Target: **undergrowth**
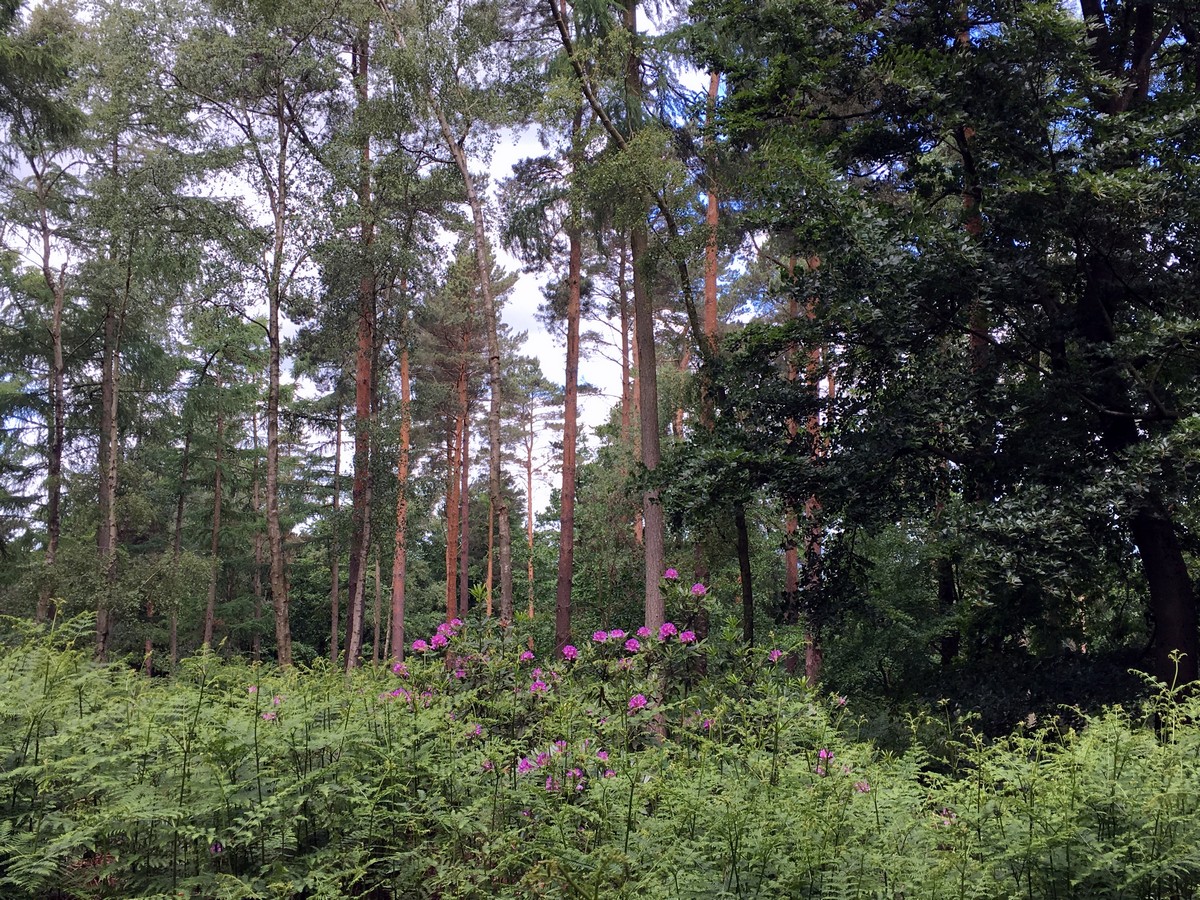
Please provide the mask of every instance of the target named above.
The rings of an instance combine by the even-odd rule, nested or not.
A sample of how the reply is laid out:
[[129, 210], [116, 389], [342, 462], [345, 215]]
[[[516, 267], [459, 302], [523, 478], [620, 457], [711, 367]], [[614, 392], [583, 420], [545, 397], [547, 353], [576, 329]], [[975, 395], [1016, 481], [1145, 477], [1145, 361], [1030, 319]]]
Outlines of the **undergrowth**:
[[518, 636], [482, 626], [445, 627], [401, 667], [344, 673], [321, 666], [287, 671], [204, 655], [190, 659], [172, 679], [147, 679], [125, 665], [97, 666], [87, 658], [87, 623], [63, 624], [51, 635], [12, 620], [15, 637], [0, 661], [0, 896], [7, 898], [699, 898], [1191, 898], [1200, 890], [1200, 706], [1179, 693], [1162, 688], [1145, 708], [1081, 717], [1083, 728], [1046, 725], [987, 742], [964, 726], [947, 731], [931, 750], [928, 723], [911, 723], [915, 739], [904, 753], [887, 753], [853, 738], [853, 698], [819, 697], [785, 671], [777, 653], [704, 646], [688, 632], [645, 635], [603, 632], [553, 660], [536, 658]]

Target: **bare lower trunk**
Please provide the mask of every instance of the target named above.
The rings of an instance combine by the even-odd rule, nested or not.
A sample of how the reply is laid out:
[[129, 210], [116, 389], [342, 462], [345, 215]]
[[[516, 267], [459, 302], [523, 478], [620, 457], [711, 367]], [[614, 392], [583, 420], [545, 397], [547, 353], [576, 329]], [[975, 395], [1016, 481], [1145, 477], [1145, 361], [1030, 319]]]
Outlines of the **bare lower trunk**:
[[[460, 482], [458, 476], [458, 451], [461, 441], [464, 423], [461, 417], [456, 417], [453, 430], [447, 441], [446, 522], [445, 577], [445, 609], [447, 622], [457, 615], [457, 557], [460, 504], [458, 494]], [[464, 377], [460, 372], [460, 378]]]
[[569, 251], [566, 361], [564, 383], [565, 388], [559, 542], [555, 614], [555, 641], [558, 648], [569, 644], [571, 637], [571, 605], [572, 595], [578, 403], [578, 378], [580, 346], [582, 238], [579, 227], [568, 228]]
[[503, 623], [512, 623], [513, 617], [511, 534], [507, 503], [502, 491], [501, 438], [502, 381], [497, 314], [491, 280], [491, 269], [482, 203], [464, 151], [450, 127], [437, 100], [433, 98], [443, 138], [456, 163], [463, 181], [472, 215], [476, 264], [486, 323], [489, 363], [488, 371], [489, 401], [488, 424], [489, 452], [489, 495], [494, 513], [499, 522], [500, 592], [500, 616]]
[[[290, 129], [280, 87], [277, 92], [275, 112], [279, 143], [278, 154], [275, 160], [274, 189], [271, 201], [274, 223], [273, 250], [268, 281], [268, 337], [269, 351], [268, 376], [266, 506], [271, 589], [275, 628], [277, 662], [283, 668], [292, 664], [288, 581], [279, 498], [280, 457], [279, 422], [281, 395], [281, 340], [280, 317], [283, 298], [283, 263], [287, 229], [288, 179], [288, 144]], [[270, 183], [271, 175], [264, 171], [264, 178]]]
[[263, 602], [262, 570], [263, 566], [263, 547], [262, 534], [259, 524], [261, 504], [260, 464], [259, 457], [260, 451], [257, 410], [252, 415], [252, 428], [254, 457], [252, 481], [252, 510], [255, 524], [253, 538], [254, 566], [252, 578], [252, 589], [254, 597], [254, 632], [251, 644], [252, 658], [257, 661], [261, 655], [261, 641], [260, 624]]
[[338, 520], [340, 509], [341, 491], [342, 419], [342, 405], [339, 397], [337, 405], [332, 506], [332, 529], [330, 555], [330, 599], [331, 615], [330, 638], [330, 663], [336, 666], [341, 647], [340, 640], [340, 528]]
[[48, 216], [45, 180], [39, 174], [36, 181], [41, 209], [42, 263], [43, 278], [54, 300], [50, 327], [51, 349], [51, 363], [47, 390], [51, 401], [51, 419], [48, 436], [46, 484], [47, 498], [47, 540], [35, 614], [37, 622], [45, 622], [53, 616], [53, 598], [56, 588], [56, 564], [61, 532], [62, 459], [65, 441], [65, 368], [62, 331], [62, 321], [65, 302], [65, 266], [56, 273], [51, 269], [51, 228]]
[[[647, 249], [645, 225], [639, 225], [634, 228], [631, 240], [634, 276], [634, 309], [637, 350], [641, 462], [651, 476], [660, 462], [660, 449], [656, 360], [654, 337], [653, 302], [641, 270]], [[656, 488], [643, 492], [643, 538], [645, 554], [644, 580], [645, 594], [645, 624], [653, 633], [663, 624], [665, 616], [664, 600], [660, 590], [660, 580], [664, 570], [664, 517]]]
[[[216, 444], [213, 483], [214, 494], [210, 541], [210, 572], [202, 642], [203, 647], [211, 647], [215, 630], [217, 586], [219, 573], [219, 548], [222, 502], [222, 478], [224, 431], [224, 417], [218, 404], [216, 419]], [[216, 377], [216, 387], [219, 395], [221, 385], [220, 373]]]
[[464, 423], [460, 469], [460, 487], [459, 496], [460, 504], [458, 604], [458, 613], [460, 617], [466, 617], [469, 607], [469, 525], [470, 493], [469, 489], [470, 447], [470, 434], [469, 421], [465, 416]]
[[407, 496], [411, 431], [411, 411], [409, 355], [406, 335], [401, 352], [401, 401], [400, 452], [397, 473], [397, 497], [392, 580], [390, 644], [393, 658], [399, 663], [403, 660], [405, 641], [405, 613], [407, 562]]
[[111, 631], [117, 572], [117, 531], [116, 504], [119, 446], [118, 415], [120, 347], [125, 305], [132, 277], [131, 269], [127, 268], [124, 297], [106, 307], [103, 329], [103, 351], [101, 385], [102, 405], [98, 465], [98, 499], [99, 523], [97, 533], [97, 545], [100, 574], [95, 651], [97, 659], [107, 659]]
[[382, 601], [381, 590], [381, 565], [378, 548], [376, 548], [374, 572], [374, 593], [372, 663], [376, 665], [380, 662], [381, 640]]
[[[366, 575], [368, 564], [371, 490], [370, 477], [373, 371], [376, 316], [375, 298], [376, 284], [370, 254], [374, 239], [371, 205], [370, 138], [364, 138], [360, 151], [360, 180], [358, 194], [360, 217], [360, 245], [364, 267], [359, 281], [357, 316], [354, 471], [352, 493], [352, 528], [349, 579], [350, 608], [348, 622], [346, 668], [353, 668], [359, 664], [364, 636], [365, 617]], [[355, 72], [355, 89], [360, 109], [364, 109], [368, 100], [368, 35], [365, 29], [353, 43], [353, 65]]]
[[738, 502], [734, 509], [737, 551], [743, 616], [743, 639], [747, 646], [753, 645], [755, 632], [754, 612], [755, 612], [753, 595], [749, 537], [744, 505]]

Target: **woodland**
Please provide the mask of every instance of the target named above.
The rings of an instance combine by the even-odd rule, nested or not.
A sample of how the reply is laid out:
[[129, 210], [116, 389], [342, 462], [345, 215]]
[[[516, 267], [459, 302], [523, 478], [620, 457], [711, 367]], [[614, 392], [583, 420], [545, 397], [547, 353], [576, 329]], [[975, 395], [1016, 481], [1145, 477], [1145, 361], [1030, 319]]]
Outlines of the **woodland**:
[[[1191, 897], [1200, 886], [1197, 575], [1200, 565], [1200, 11], [1187, 0], [693, 0], [44, 0], [0, 0], [0, 895], [18, 897]], [[530, 301], [562, 354], [551, 372], [503, 313]], [[535, 150], [498, 178], [491, 161], [516, 141]], [[602, 427], [580, 428], [580, 403], [612, 399]], [[580, 371], [600, 357], [614, 362], [615, 383], [589, 384]], [[540, 299], [514, 290], [521, 275], [536, 275]]]

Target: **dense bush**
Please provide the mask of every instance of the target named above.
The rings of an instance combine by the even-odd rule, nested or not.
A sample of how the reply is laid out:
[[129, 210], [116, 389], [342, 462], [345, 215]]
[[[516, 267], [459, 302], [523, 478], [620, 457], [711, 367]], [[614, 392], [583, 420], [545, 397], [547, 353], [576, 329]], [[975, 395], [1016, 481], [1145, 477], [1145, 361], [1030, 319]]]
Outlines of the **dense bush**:
[[965, 731], [944, 734], [934, 754], [921, 740], [896, 756], [854, 739], [853, 699], [816, 697], [767, 650], [737, 652], [716, 637], [703, 649], [688, 634], [598, 634], [554, 661], [537, 658], [522, 641], [483, 627], [446, 628], [397, 671], [283, 671], [205, 656], [190, 659], [174, 679], [148, 679], [127, 668], [92, 665], [66, 625], [57, 634], [17, 637], [0, 664], [0, 896], [15, 898], [765, 897], [808, 898], [1193, 897], [1200, 883], [1200, 707], [1165, 692], [1137, 716], [1115, 708], [1075, 731], [1046, 724], [989, 744]]

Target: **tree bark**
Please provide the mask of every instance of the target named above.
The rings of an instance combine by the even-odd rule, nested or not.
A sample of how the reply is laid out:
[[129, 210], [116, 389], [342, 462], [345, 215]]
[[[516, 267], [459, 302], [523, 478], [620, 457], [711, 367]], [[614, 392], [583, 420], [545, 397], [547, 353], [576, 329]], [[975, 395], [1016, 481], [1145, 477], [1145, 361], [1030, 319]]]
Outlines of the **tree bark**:
[[[354, 471], [352, 493], [352, 530], [348, 585], [350, 597], [346, 667], [350, 670], [359, 664], [364, 633], [366, 572], [368, 564], [369, 511], [371, 494], [370, 477], [373, 371], [376, 316], [376, 283], [370, 253], [375, 238], [371, 206], [370, 138], [364, 138], [360, 151], [360, 181], [358, 191], [360, 227], [361, 274], [358, 293], [357, 319]], [[355, 41], [352, 55], [355, 74], [355, 90], [359, 109], [364, 110], [368, 101], [369, 33], [364, 29]]]
[[105, 307], [101, 383], [101, 418], [98, 460], [99, 489], [98, 494], [99, 525], [97, 531], [97, 546], [101, 580], [98, 603], [95, 654], [98, 660], [106, 660], [111, 631], [117, 572], [117, 514], [116, 505], [118, 480], [119, 434], [118, 412], [120, 369], [120, 346], [126, 310], [132, 285], [132, 245], [127, 259], [123, 288], [119, 298], [111, 298]]
[[51, 362], [48, 380], [48, 392], [51, 402], [46, 481], [47, 501], [47, 540], [35, 614], [37, 622], [45, 622], [52, 617], [53, 596], [56, 584], [56, 563], [61, 534], [62, 459], [65, 441], [65, 368], [62, 333], [62, 322], [65, 304], [66, 278], [65, 264], [57, 273], [52, 269], [52, 230], [49, 218], [48, 184], [43, 173], [35, 168], [35, 184], [39, 207], [39, 228], [42, 246], [41, 269], [44, 281], [53, 299], [50, 328]]
[[744, 504], [737, 502], [734, 512], [737, 550], [743, 617], [743, 640], [748, 647], [754, 644], [755, 629], [754, 615], [755, 611], [753, 594], [749, 536]]
[[254, 615], [255, 629], [251, 644], [252, 657], [256, 662], [261, 656], [261, 641], [260, 624], [263, 601], [262, 571], [263, 567], [263, 535], [258, 522], [262, 507], [260, 472], [260, 449], [258, 425], [258, 413], [255, 409], [252, 413], [252, 430], [254, 459], [252, 481], [252, 512], [255, 521], [253, 539], [254, 567], [252, 579], [252, 589], [254, 597]]
[[[654, 302], [647, 280], [646, 263], [648, 247], [647, 224], [641, 220], [631, 228], [630, 242], [634, 300], [634, 327], [636, 343], [641, 460], [651, 478], [661, 459], [659, 428], [656, 349], [654, 339]], [[643, 492], [643, 535], [645, 558], [644, 577], [645, 599], [645, 624], [655, 633], [665, 617], [664, 599], [659, 589], [664, 567], [664, 517], [657, 490], [650, 489]], [[631, 131], [636, 130], [642, 114], [641, 58], [638, 51], [637, 0], [624, 0], [624, 26], [631, 45], [626, 57], [625, 76], [626, 99]]]
[[469, 563], [470, 455], [470, 435], [469, 418], [466, 411], [466, 386], [464, 382], [464, 426], [462, 434], [462, 445], [460, 457], [459, 522], [459, 544], [458, 613], [459, 617], [465, 617], [469, 609]]
[[217, 587], [220, 564], [219, 557], [222, 502], [223, 450], [225, 426], [224, 417], [220, 404], [221, 377], [218, 369], [215, 378], [215, 384], [218, 396], [218, 404], [216, 416], [216, 441], [213, 486], [214, 497], [210, 541], [210, 568], [208, 589], [203, 631], [202, 645], [207, 648], [211, 648], [215, 628]]
[[330, 648], [329, 652], [331, 664], [336, 666], [341, 648], [340, 631], [340, 533], [339, 518], [341, 494], [341, 467], [342, 445], [343, 413], [340, 395], [337, 399], [332, 508], [332, 529], [330, 555], [330, 599], [331, 615]]
[[390, 643], [393, 657], [397, 663], [402, 662], [405, 648], [405, 613], [407, 562], [407, 497], [411, 432], [411, 400], [409, 355], [406, 327], [401, 337], [402, 343], [400, 362], [401, 395], [400, 447], [397, 474], [397, 497], [392, 582]]
[[[179, 486], [177, 491], [173, 530], [173, 543], [172, 552], [173, 570], [176, 581], [176, 596], [172, 605], [170, 620], [169, 646], [168, 650], [172, 671], [178, 661], [178, 583], [182, 546], [182, 532], [185, 503], [190, 462], [190, 447], [192, 436], [192, 429], [190, 425], [186, 429], [182, 454]], [[152, 642], [147, 638], [145, 647], [146, 669], [147, 676], [151, 673]]]
[[[445, 601], [446, 621], [453, 619], [457, 613], [457, 570], [459, 517], [461, 509], [459, 496], [460, 482], [458, 475], [459, 448], [465, 423], [461, 415], [457, 415], [454, 420], [453, 428], [447, 439], [446, 525], [445, 572]], [[465, 372], [460, 368], [459, 381], [465, 378]]]
[[[270, 197], [273, 216], [273, 250], [268, 279], [268, 340], [269, 348], [268, 373], [266, 506], [271, 589], [275, 628], [277, 662], [282, 667], [289, 667], [292, 662], [287, 566], [285, 557], [279, 500], [279, 419], [281, 396], [281, 341], [280, 316], [283, 297], [282, 272], [287, 229], [288, 177], [287, 155], [290, 132], [281, 86], [277, 90], [275, 112], [279, 145], [275, 168], [274, 187]], [[264, 177], [270, 182], [269, 174], [264, 171]]]
[[[555, 620], [555, 642], [558, 649], [570, 643], [573, 566], [577, 436], [578, 432], [578, 381], [580, 354], [582, 238], [580, 226], [573, 220], [567, 230], [569, 245], [567, 323], [567, 341], [564, 383], [565, 389], [563, 443], [561, 469], [559, 548], [556, 587]], [[582, 111], [576, 111], [574, 132], [578, 132]], [[625, 393], [624, 374], [621, 394]], [[532, 561], [532, 535], [531, 531], [531, 557]]]
[[489, 399], [488, 426], [489, 450], [489, 495], [493, 511], [499, 523], [498, 534], [500, 565], [500, 617], [503, 624], [511, 624], [513, 617], [511, 534], [507, 501], [502, 490], [501, 439], [502, 381], [497, 312], [491, 280], [491, 269], [482, 203], [463, 148], [455, 137], [436, 97], [431, 94], [430, 98], [437, 116], [443, 139], [459, 170], [472, 214], [475, 256], [486, 323], [489, 362], [488, 373]]

